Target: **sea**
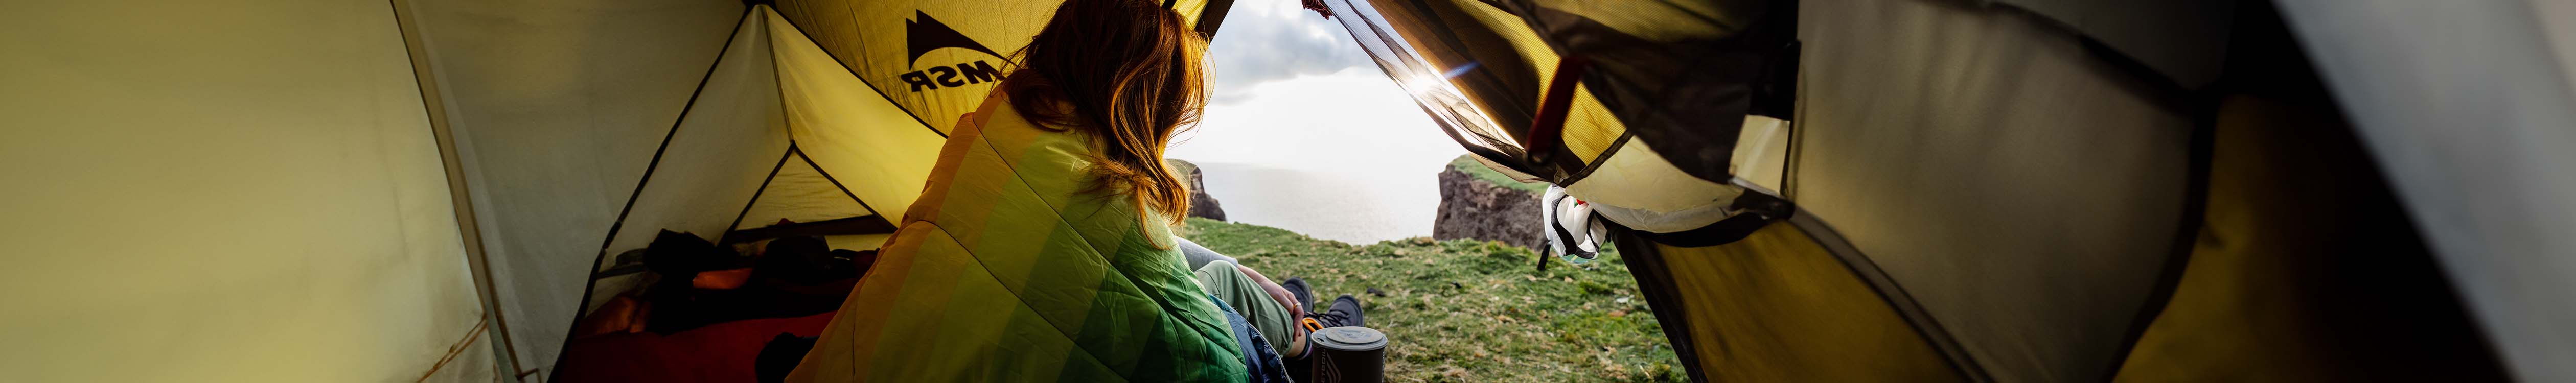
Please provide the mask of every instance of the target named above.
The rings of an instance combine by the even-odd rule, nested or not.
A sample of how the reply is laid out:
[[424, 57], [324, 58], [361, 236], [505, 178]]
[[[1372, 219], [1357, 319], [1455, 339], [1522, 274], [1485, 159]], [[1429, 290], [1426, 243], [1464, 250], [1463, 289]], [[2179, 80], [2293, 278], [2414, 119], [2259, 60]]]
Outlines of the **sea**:
[[1166, 156], [1196, 163], [1202, 168], [1206, 191], [1219, 201], [1230, 221], [1278, 227], [1318, 238], [1360, 244], [1430, 235], [1438, 205], [1437, 174], [1465, 150], [1438, 129], [1411, 99], [1373, 67], [1259, 84], [1248, 98], [1210, 105], [1198, 126], [1171, 146]]

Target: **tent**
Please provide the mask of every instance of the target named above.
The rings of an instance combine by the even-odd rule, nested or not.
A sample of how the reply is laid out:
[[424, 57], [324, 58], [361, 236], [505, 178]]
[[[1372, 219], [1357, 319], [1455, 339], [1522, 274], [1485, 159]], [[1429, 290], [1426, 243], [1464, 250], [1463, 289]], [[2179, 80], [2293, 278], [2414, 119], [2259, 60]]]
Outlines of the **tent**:
[[[2565, 2], [1924, 0], [1677, 1], [1326, 0], [1350, 32], [1448, 129], [1493, 165], [1629, 211], [1606, 213], [1674, 344], [1699, 380], [2565, 380], [2576, 376], [2575, 296], [2576, 238], [2560, 234], [2576, 223], [2576, 136], [2576, 30], [2542, 21], [2576, 18]], [[14, 381], [547, 381], [572, 322], [604, 293], [635, 282], [616, 258], [654, 230], [675, 227], [720, 241], [786, 219], [845, 242], [868, 242], [868, 219], [899, 215], [929, 142], [991, 85], [975, 77], [1024, 40], [1051, 6], [1005, 1], [388, 1], [243, 0], [181, 3], [110, 1], [0, 3], [0, 154], [13, 262], [0, 275], [10, 309], [0, 316], [0, 374]], [[1170, 1], [1212, 34], [1229, 1]], [[1581, 52], [1583, 70], [1561, 70], [1560, 52]]]
[[[1561, 186], [1600, 213], [1695, 381], [2277, 381], [2566, 379], [2576, 333], [2537, 322], [2566, 317], [2567, 298], [2529, 293], [2564, 290], [2565, 259], [2576, 247], [2544, 232], [2576, 215], [2567, 173], [2538, 171], [2576, 163], [2554, 148], [2571, 143], [2569, 30], [2533, 26], [2528, 11], [2565, 15], [2565, 6], [2494, 1], [2461, 8], [2407, 2], [1939, 0], [1325, 0], [1325, 10], [1454, 138], [1498, 172]], [[2483, 122], [2474, 137], [2449, 134], [2445, 117]], [[2460, 57], [2505, 60], [2489, 76]], [[2500, 201], [2467, 197], [2472, 190], [2502, 192]], [[2429, 31], [2417, 11], [2447, 22]]]
[[[1056, 6], [1050, 2], [974, 1], [790, 1], [749, 5], [676, 2], [569, 4], [552, 12], [530, 12], [511, 3], [420, 5], [422, 34], [449, 93], [460, 95], [450, 115], [490, 120], [457, 125], [468, 179], [478, 182], [476, 213], [500, 228], [484, 248], [492, 264], [496, 302], [513, 332], [505, 350], [528, 378], [554, 364], [574, 317], [643, 282], [634, 265], [618, 255], [643, 247], [660, 230], [689, 232], [722, 243], [779, 231], [824, 236], [838, 248], [872, 249], [915, 197], [950, 124], [972, 108], [1011, 66], [1004, 57], [1026, 42]], [[619, 125], [604, 131], [594, 110], [603, 106], [641, 115], [611, 121], [662, 119], [660, 124]], [[585, 139], [625, 141], [595, 153], [566, 152], [560, 143]], [[582, 156], [625, 156], [596, 168], [526, 168], [526, 164], [583, 163]], [[1230, 3], [1191, 1], [1171, 5], [1193, 16]], [[573, 49], [558, 60], [530, 60], [521, 50]], [[554, 183], [558, 177], [597, 177], [601, 182], [568, 187]], [[590, 70], [631, 71], [660, 70], [647, 76], [591, 75]], [[602, 39], [598, 33], [659, 33], [655, 38]], [[527, 79], [581, 81], [521, 90]], [[629, 93], [638, 78], [657, 88]], [[526, 41], [531, 33], [564, 41]], [[557, 222], [568, 217], [591, 219], [574, 225]], [[615, 18], [619, 29], [593, 26]], [[633, 140], [651, 137], [660, 142], [632, 145]], [[646, 59], [647, 66], [616, 58]], [[773, 227], [782, 218], [799, 224]]]
[[[29, 245], [10, 272], [14, 309], [0, 324], [0, 339], [21, 346], [0, 367], [10, 381], [548, 381], [576, 317], [644, 278], [619, 257], [666, 228], [724, 242], [787, 233], [822, 235], [841, 248], [872, 248], [917, 192], [949, 124], [976, 105], [1056, 3], [1009, 1], [395, 1], [380, 3], [264, 1], [164, 4], [124, 1], [0, 5], [8, 55], [8, 175], [30, 186], [11, 188], [14, 239]], [[1230, 0], [1167, 2], [1188, 16], [1221, 20]], [[1217, 22], [1195, 25], [1211, 35]]]

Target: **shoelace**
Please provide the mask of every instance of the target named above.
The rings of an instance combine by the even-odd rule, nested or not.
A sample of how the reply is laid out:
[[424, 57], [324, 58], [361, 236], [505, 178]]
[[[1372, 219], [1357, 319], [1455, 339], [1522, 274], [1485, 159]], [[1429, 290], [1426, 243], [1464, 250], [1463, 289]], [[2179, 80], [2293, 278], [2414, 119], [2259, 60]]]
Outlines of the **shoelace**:
[[1302, 324], [1308, 332], [1312, 332], [1319, 331], [1326, 327], [1316, 318], [1323, 318], [1328, 319], [1336, 323], [1348, 322], [1348, 316], [1344, 314], [1331, 312], [1324, 313], [1314, 313], [1301, 320]]

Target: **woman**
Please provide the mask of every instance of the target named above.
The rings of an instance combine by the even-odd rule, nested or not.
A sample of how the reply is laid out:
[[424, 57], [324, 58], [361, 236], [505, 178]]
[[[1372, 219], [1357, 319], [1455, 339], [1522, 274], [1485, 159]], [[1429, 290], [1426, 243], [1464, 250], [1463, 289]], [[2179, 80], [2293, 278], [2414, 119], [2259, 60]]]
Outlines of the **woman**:
[[1188, 209], [1189, 193], [1161, 160], [1172, 135], [1194, 123], [1209, 93], [1204, 84], [1204, 43], [1176, 13], [1151, 0], [1074, 0], [1065, 2], [1032, 42], [1016, 54], [1019, 66], [981, 105], [953, 128], [924, 191], [880, 252], [877, 262], [787, 380], [797, 382], [1030, 381], [1241, 382], [1256, 376], [1246, 366], [1260, 352], [1238, 335], [1240, 319], [1203, 289], [1183, 262], [1170, 229]]

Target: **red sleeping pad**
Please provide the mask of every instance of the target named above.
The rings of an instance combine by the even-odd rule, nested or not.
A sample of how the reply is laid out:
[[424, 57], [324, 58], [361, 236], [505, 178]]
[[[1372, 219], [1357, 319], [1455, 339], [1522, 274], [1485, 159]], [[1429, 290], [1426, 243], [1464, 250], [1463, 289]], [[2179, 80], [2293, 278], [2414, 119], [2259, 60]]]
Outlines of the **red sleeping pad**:
[[557, 363], [563, 382], [636, 382], [643, 383], [714, 382], [755, 382], [755, 359], [763, 347], [778, 333], [791, 333], [798, 336], [817, 336], [833, 317], [834, 311], [819, 314], [801, 317], [740, 320], [713, 324], [668, 335], [649, 333], [620, 333], [587, 337], [573, 340], [564, 360]]

